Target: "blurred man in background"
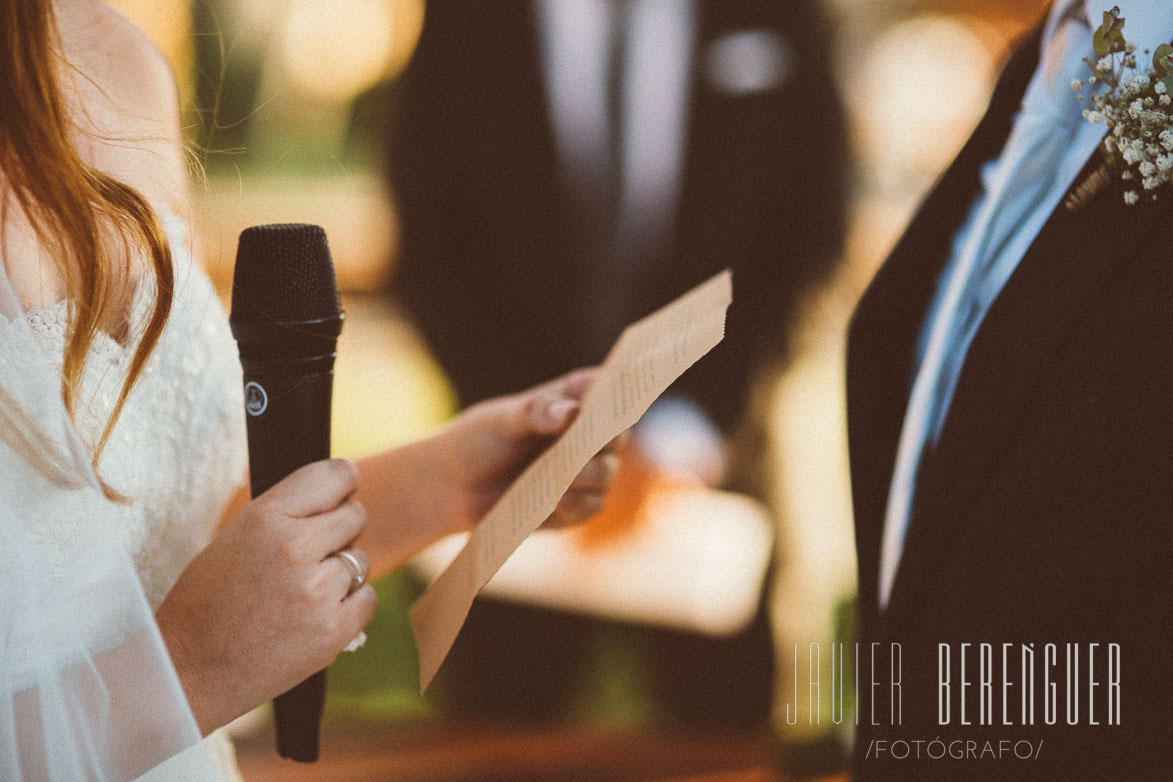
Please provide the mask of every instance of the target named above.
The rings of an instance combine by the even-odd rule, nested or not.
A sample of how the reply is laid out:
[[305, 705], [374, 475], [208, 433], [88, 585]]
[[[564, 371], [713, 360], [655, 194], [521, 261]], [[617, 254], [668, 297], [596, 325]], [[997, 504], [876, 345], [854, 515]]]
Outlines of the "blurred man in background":
[[[801, 296], [834, 268], [844, 235], [846, 145], [823, 21], [814, 2], [758, 0], [500, 0], [490, 3], [429, 3], [419, 47], [400, 84], [388, 137], [388, 168], [402, 223], [402, 243], [393, 290], [409, 311], [465, 405], [603, 357], [623, 326], [727, 266], [733, 269], [735, 293], [724, 344], [684, 376], [637, 426], [627, 464], [761, 496], [759, 430], [746, 412], [755, 381], [782, 364]], [[617, 631], [615, 626], [512, 604], [478, 600], [446, 665], [453, 709], [467, 716], [541, 721], [566, 714], [569, 681], [598, 634]], [[725, 639], [669, 630], [642, 630], [654, 707], [674, 725], [764, 727], [769, 719], [773, 667], [767, 614], [763, 609], [747, 630]]]

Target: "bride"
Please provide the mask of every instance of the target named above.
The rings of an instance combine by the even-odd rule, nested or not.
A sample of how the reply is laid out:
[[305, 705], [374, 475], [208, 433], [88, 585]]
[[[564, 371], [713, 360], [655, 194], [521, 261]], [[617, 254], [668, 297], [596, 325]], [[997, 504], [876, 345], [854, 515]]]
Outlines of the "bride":
[[[0, 0], [0, 387], [0, 779], [129, 780], [170, 763], [162, 778], [238, 779], [230, 745], [217, 729], [329, 664], [372, 618], [376, 595], [363, 578], [389, 570], [441, 535], [471, 527], [533, 455], [568, 424], [591, 377], [587, 371], [471, 408], [437, 436], [357, 463], [334, 460], [307, 465], [250, 503], [243, 489], [245, 460], [240, 369], [224, 313], [189, 250], [185, 173], [172, 77], [162, 57], [131, 23], [96, 0]], [[617, 467], [610, 449], [590, 462], [556, 511], [554, 523], [573, 523], [596, 511]]]

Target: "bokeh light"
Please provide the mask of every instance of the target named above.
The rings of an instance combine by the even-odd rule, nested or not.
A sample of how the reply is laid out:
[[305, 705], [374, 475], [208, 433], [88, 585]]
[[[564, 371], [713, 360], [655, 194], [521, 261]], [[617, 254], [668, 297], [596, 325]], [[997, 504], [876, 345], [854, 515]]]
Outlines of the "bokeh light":
[[857, 141], [862, 162], [883, 185], [890, 186], [906, 178], [921, 179], [934, 177], [958, 150], [984, 110], [995, 73], [997, 61], [975, 19], [925, 13], [894, 24], [878, 36], [864, 55], [864, 63], [844, 85], [848, 101], [855, 111]]
[[401, 67], [409, 56], [422, 25], [423, 3], [418, 0], [293, 0], [288, 9], [278, 42], [283, 69], [297, 87], [318, 98], [336, 101], [347, 101]]

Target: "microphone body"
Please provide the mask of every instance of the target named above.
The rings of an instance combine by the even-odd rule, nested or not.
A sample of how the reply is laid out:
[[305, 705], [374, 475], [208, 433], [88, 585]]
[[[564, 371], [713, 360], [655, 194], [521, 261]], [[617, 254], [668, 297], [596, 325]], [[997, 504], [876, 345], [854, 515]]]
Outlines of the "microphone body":
[[[266, 225], [247, 229], [241, 234], [235, 269], [230, 322], [239, 350], [243, 373], [251, 494], [254, 499], [301, 466], [330, 457], [330, 415], [336, 342], [343, 320], [334, 273], [324, 231], [315, 225]], [[274, 700], [277, 752], [283, 757], [302, 762], [314, 762], [319, 756], [319, 726], [324, 706], [326, 677], [324, 669]]]

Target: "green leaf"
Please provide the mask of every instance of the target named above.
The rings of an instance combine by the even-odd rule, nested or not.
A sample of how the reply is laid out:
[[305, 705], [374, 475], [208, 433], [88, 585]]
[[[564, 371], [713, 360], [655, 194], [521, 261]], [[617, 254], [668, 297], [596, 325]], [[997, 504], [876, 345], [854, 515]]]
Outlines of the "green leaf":
[[1159, 73], [1173, 73], [1173, 45], [1165, 43], [1158, 46], [1153, 55], [1153, 69]]
[[1124, 20], [1105, 12], [1105, 23], [1097, 29], [1093, 36], [1093, 47], [1098, 57], [1104, 57], [1111, 53], [1126, 51], [1127, 43], [1122, 32]]
[[1104, 13], [1104, 25], [1108, 27], [1110, 31], [1121, 31], [1125, 24], [1125, 19], [1120, 16], [1120, 10], [1118, 6], [1114, 6], [1110, 11]]
[[1110, 51], [1106, 38], [1105, 28], [1102, 26], [1095, 31], [1093, 38], [1093, 47], [1096, 55], [1101, 58], [1107, 56]]
[[1166, 88], [1167, 94], [1173, 95], [1173, 75], [1171, 75], [1159, 80], [1164, 84]]
[[1093, 46], [1098, 57], [1104, 57], [1111, 53], [1125, 51], [1127, 45], [1122, 32], [1126, 20], [1120, 16], [1119, 7], [1114, 7], [1109, 11], [1104, 12], [1102, 24], [1095, 32], [1093, 38]]

